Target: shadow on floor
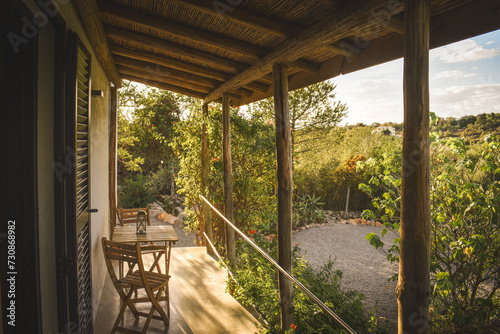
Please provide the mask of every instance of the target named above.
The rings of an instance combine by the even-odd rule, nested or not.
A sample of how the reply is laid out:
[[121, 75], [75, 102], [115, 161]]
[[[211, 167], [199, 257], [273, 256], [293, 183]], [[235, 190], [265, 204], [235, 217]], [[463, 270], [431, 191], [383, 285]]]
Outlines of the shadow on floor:
[[[259, 333], [258, 320], [231, 296], [225, 292], [227, 273], [224, 269], [219, 269], [217, 262], [206, 253], [206, 248], [202, 247], [172, 248], [172, 261], [170, 267], [170, 323], [167, 328], [161, 321], [153, 320], [148, 329], [148, 333], [186, 334], [191, 333], [195, 334], [242, 333]], [[108, 275], [98, 308], [94, 329], [95, 334], [109, 333], [119, 311], [119, 298]], [[129, 310], [126, 310], [122, 326], [135, 330], [142, 330], [145, 319], [137, 321]], [[166, 307], [166, 302], [162, 302], [162, 306]]]

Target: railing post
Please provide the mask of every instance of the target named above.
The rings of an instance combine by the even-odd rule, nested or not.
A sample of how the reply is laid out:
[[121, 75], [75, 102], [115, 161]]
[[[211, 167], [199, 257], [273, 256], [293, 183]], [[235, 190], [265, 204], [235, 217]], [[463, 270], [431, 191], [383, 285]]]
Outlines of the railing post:
[[429, 306], [430, 282], [430, 234], [431, 220], [430, 203], [429, 128], [429, 49], [430, 21], [430, 0], [406, 0], [405, 5], [405, 40], [404, 63], [404, 128], [402, 174], [400, 260], [399, 265], [399, 278], [397, 287], [398, 307], [398, 333], [430, 333]]
[[[232, 171], [231, 149], [230, 130], [230, 121], [229, 98], [228, 94], [224, 92], [222, 99], [223, 123], [223, 167], [224, 171], [223, 175], [224, 183], [224, 215], [229, 221], [234, 222], [233, 207], [233, 194]], [[231, 270], [234, 270], [236, 263], [235, 238], [235, 233], [233, 229], [226, 224], [226, 247], [229, 264]]]
[[[274, 95], [276, 132], [277, 172], [278, 189], [277, 193], [278, 205], [277, 211], [278, 229], [278, 263], [285, 270], [290, 273], [292, 272], [292, 195], [293, 188], [292, 175], [291, 136], [288, 94], [288, 73], [286, 65], [274, 64], [273, 69]], [[289, 330], [293, 320], [293, 283], [284, 275], [279, 272], [279, 286], [281, 313], [281, 322], [282, 332]]]
[[[201, 159], [201, 192], [202, 196], [207, 197], [208, 176], [209, 170], [209, 146], [208, 139], [207, 128], [206, 124], [208, 120], [208, 103], [203, 103], [202, 107], [203, 115], [202, 136]], [[207, 203], [203, 202], [203, 213], [205, 229], [206, 235], [210, 242], [213, 243], [213, 233], [211, 217], [211, 211]], [[211, 254], [213, 253], [212, 249], [207, 241], [207, 253]]]

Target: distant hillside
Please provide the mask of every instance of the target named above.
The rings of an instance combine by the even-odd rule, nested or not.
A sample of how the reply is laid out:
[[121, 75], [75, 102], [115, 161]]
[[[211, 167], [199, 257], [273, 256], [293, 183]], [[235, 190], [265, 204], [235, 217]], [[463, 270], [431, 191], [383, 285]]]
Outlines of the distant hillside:
[[458, 137], [464, 137], [469, 139], [475, 141], [480, 139], [489, 133], [491, 134], [500, 135], [500, 114], [496, 113], [492, 113], [488, 114], [480, 114], [476, 116], [464, 116], [458, 119], [451, 117], [444, 118], [438, 117], [431, 122], [431, 132], [437, 132], [441, 138]]
[[[500, 113], [485, 113], [474, 116], [470, 115], [459, 118], [449, 117], [444, 118], [434, 114], [431, 121], [431, 132], [437, 132], [440, 138], [445, 138], [464, 137], [474, 141], [480, 140], [483, 137], [488, 133], [500, 136]], [[392, 127], [395, 129], [396, 135], [403, 135], [403, 123], [397, 123], [387, 122], [382, 124], [376, 123], [369, 126], [374, 129], [381, 127]], [[347, 127], [352, 130], [358, 128], [365, 127], [367, 126], [362, 123], [355, 124]]]

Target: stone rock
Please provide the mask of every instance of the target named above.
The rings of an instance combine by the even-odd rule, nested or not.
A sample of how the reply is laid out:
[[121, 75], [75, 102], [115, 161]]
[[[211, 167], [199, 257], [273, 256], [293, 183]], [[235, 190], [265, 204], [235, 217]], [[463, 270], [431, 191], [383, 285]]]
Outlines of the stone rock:
[[[173, 225], [175, 224], [175, 220], [180, 219], [176, 217], [172, 215], [165, 212], [162, 212], [158, 214], [157, 217], [158, 218], [164, 221]], [[182, 219], [179, 220], [183, 221], [182, 220]]]
[[380, 227], [384, 226], [382, 223], [378, 222], [376, 222], [375, 226]]
[[343, 219], [339, 220], [339, 223], [342, 224], [346, 224], [349, 222], [347, 220]]
[[174, 214], [176, 214], [178, 216], [183, 213], [184, 213], [184, 209], [182, 207], [178, 206], [179, 207], [175, 207], [174, 210]]
[[160, 212], [157, 216], [157, 218], [161, 220], [166, 221], [167, 217], [168, 214], [165, 212]]
[[184, 212], [180, 213], [179, 213], [177, 217], [178, 218], [184, 220], [188, 217], [187, 216]]
[[179, 228], [183, 229], [184, 227], [184, 223], [183, 219], [176, 217], [175, 216], [173, 222], [171, 222], [171, 224], [178, 228]]

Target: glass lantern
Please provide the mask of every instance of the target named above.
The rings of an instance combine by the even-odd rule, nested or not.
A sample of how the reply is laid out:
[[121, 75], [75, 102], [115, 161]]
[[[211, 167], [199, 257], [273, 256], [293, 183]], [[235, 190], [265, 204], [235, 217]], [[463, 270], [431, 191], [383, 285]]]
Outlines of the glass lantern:
[[136, 234], [144, 234], [146, 233], [147, 217], [147, 213], [143, 210], [138, 210], [136, 218], [137, 218], [136, 227]]

